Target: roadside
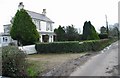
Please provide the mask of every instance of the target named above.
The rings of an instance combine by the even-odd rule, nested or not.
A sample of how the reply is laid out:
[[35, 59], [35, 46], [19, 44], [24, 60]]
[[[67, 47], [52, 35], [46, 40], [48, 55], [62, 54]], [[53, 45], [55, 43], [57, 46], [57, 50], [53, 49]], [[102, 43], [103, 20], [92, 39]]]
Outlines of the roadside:
[[118, 76], [118, 42], [116, 42], [114, 43], [105, 49], [101, 51], [101, 53], [93, 57], [89, 60], [82, 66], [80, 66], [73, 72], [72, 72], [70, 76]]

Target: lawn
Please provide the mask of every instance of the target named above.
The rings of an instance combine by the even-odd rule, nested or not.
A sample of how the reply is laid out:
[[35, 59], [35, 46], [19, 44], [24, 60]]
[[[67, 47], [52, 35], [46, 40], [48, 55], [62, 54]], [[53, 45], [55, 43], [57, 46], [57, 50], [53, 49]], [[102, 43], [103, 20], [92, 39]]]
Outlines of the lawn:
[[48, 71], [53, 68], [62, 64], [63, 63], [69, 61], [67, 60], [71, 60], [79, 57], [86, 54], [87, 53], [66, 53], [64, 54], [38, 54], [28, 55], [27, 59], [29, 63], [30, 63], [34, 66], [36, 71], [39, 71], [40, 75], [41, 74]]

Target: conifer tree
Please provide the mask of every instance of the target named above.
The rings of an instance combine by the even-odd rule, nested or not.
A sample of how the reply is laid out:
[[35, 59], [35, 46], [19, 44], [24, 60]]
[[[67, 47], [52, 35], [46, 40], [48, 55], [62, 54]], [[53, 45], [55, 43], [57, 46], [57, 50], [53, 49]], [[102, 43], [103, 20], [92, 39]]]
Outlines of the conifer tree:
[[21, 43], [23, 45], [28, 45], [36, 43], [39, 39], [40, 36], [39, 35], [38, 30], [37, 32], [36, 27], [34, 23], [33, 23], [31, 18], [26, 11], [27, 10], [22, 9], [20, 11], [19, 9], [15, 15], [15, 16], [13, 20], [12, 27], [10, 33], [10, 34], [12, 38], [13, 39], [18, 41], [18, 43]]
[[65, 41], [66, 40], [65, 37], [65, 32], [64, 27], [62, 27], [59, 25], [58, 29], [55, 29], [54, 32], [55, 32], [57, 37], [57, 41]]
[[83, 34], [82, 39], [85, 40], [94, 40], [99, 39], [99, 37], [94, 27], [89, 20], [89, 22], [86, 21], [84, 24], [83, 29]]

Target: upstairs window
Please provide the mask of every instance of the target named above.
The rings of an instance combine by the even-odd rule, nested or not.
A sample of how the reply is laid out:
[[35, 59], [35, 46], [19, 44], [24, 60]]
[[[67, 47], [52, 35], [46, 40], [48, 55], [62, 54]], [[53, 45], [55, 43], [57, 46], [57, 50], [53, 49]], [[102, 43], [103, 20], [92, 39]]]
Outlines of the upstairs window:
[[50, 24], [50, 31], [52, 31], [52, 24]]
[[48, 22], [46, 25], [46, 31], [49, 31], [50, 29], [50, 24]]
[[39, 30], [41, 30], [41, 24], [39, 20]]
[[46, 22], [42, 21], [40, 22], [41, 28], [42, 31], [46, 31]]

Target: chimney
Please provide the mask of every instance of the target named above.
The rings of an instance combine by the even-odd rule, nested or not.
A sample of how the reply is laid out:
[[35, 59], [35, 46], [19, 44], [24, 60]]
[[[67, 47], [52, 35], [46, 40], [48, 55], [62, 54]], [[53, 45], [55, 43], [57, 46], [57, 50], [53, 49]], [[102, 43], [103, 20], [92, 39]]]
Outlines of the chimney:
[[20, 2], [18, 6], [19, 11], [20, 10], [24, 8], [23, 2]]
[[45, 15], [46, 15], [46, 9], [43, 9], [43, 10], [42, 14]]

